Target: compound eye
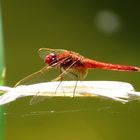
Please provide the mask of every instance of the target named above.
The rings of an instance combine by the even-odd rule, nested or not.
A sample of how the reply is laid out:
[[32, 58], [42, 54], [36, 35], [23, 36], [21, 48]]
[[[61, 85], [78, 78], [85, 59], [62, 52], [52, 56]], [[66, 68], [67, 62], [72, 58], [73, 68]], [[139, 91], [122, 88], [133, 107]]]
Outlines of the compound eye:
[[49, 64], [56, 60], [56, 54], [52, 53], [47, 55], [46, 56], [44, 60], [45, 63], [48, 64]]

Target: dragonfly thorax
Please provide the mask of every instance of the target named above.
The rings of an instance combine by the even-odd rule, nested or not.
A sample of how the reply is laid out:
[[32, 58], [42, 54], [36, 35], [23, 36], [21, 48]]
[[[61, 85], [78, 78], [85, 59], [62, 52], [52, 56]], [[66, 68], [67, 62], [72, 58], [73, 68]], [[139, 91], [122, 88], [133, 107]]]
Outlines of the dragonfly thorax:
[[56, 54], [52, 53], [51, 53], [47, 55], [46, 55], [44, 59], [44, 62], [49, 65], [56, 61]]

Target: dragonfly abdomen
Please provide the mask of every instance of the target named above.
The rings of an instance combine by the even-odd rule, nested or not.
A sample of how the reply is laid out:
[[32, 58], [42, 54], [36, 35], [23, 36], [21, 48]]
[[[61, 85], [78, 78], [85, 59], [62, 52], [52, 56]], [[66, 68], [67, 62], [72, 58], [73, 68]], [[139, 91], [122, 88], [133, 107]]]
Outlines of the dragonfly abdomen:
[[83, 62], [86, 68], [93, 68], [104, 69], [109, 70], [124, 71], [140, 71], [140, 68], [133, 66], [121, 65], [117, 64], [113, 64], [101, 62], [95, 61], [90, 59], [86, 59], [84, 60], [83, 61]]

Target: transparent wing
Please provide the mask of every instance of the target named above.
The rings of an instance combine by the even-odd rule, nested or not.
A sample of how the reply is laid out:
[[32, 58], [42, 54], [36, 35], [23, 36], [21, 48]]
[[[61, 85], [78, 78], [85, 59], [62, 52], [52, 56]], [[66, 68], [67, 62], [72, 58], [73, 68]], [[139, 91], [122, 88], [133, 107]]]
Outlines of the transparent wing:
[[15, 86], [22, 85], [26, 85], [30, 84], [39, 83], [45, 81], [43, 82], [47, 81], [47, 77], [45, 76], [48, 74], [46, 74], [48, 71], [49, 70], [53, 67], [47, 66], [44, 67], [40, 70], [34, 73], [33, 73], [26, 77], [22, 79], [17, 83], [16, 84]]
[[[33, 73], [26, 77], [22, 79], [17, 83], [16, 84], [15, 86], [22, 85], [26, 85], [38, 83], [43, 82], [51, 81], [53, 78], [50, 79], [48, 78], [50, 74], [51, 76], [52, 74], [53, 73], [54, 75], [56, 74], [56, 70], [55, 73], [54, 73], [51, 71], [53, 70], [49, 71], [49, 70], [53, 68], [55, 68], [55, 64], [56, 65], [59, 67], [56, 67], [56, 68], [60, 69], [59, 65], [60, 67], [61, 63], [62, 63], [67, 59], [69, 58], [65, 58], [63, 59], [59, 61], [54, 64], [47, 66], [49, 65], [47, 65], [40, 70], [34, 73]], [[51, 73], [48, 72], [52, 72]]]
[[[54, 67], [53, 65], [58, 65], [58, 66], [66, 60], [64, 59], [68, 59], [66, 58], [63, 59], [59, 61], [54, 64], [47, 66], [46, 66], [40, 70], [20, 80], [15, 86], [22, 85], [34, 84], [37, 83], [49, 81], [48, 76], [49, 75], [45, 74], [49, 72], [47, 71]], [[41, 47], [38, 51], [41, 58], [44, 59], [44, 58], [47, 54], [55, 52], [53, 53], [57, 54], [56, 53], [58, 54], [63, 52], [67, 50], [56, 49], [42, 48]]]
[[53, 53], [58, 54], [59, 54], [63, 52], [66, 52], [68, 50], [58, 49], [54, 49], [44, 48], [40, 48], [38, 51], [39, 55], [43, 60], [44, 58], [47, 54]]

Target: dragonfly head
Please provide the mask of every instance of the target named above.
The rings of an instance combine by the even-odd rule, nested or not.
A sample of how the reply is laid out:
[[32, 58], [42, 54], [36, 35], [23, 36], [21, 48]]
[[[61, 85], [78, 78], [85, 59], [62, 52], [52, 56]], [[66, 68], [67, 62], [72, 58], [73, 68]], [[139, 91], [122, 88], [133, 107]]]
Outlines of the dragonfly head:
[[56, 57], [57, 55], [53, 53], [49, 53], [51, 54], [46, 55], [44, 59], [44, 62], [49, 65], [52, 64], [54, 63], [52, 62], [56, 62]]

